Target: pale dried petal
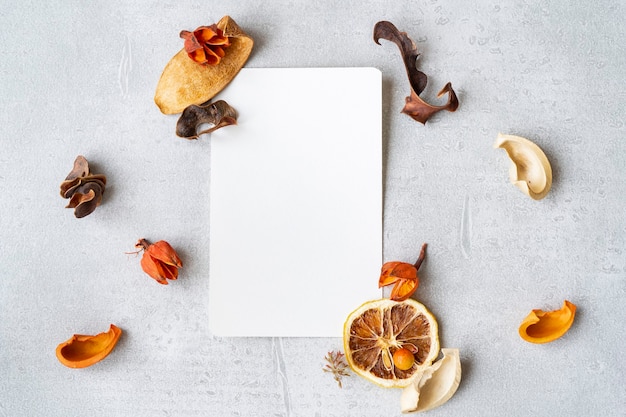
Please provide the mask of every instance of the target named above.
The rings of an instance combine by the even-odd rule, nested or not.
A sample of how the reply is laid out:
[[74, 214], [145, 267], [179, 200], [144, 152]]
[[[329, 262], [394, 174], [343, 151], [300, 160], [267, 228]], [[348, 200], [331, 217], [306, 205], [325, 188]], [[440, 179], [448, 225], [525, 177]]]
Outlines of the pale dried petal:
[[509, 171], [510, 181], [523, 192], [535, 200], [539, 200], [545, 197], [551, 188], [552, 182], [552, 169], [549, 161], [542, 149], [530, 140], [519, 136], [511, 135], [504, 135], [499, 133], [493, 148], [501, 148], [505, 150], [512, 163]]
[[443, 357], [427, 368], [421, 371], [415, 378], [412, 384], [403, 389], [401, 396], [401, 409], [402, 413], [416, 412], [424, 412], [435, 408], [447, 402], [455, 393], [460, 383], [462, 374], [460, 358], [458, 349], [442, 348], [441, 350]]

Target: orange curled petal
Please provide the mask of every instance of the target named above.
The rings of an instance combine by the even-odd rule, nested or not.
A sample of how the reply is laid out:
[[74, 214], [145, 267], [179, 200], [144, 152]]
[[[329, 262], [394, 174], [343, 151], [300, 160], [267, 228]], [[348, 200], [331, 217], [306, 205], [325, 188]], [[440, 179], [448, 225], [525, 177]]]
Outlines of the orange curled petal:
[[397, 277], [391, 274], [393, 270], [400, 262], [396, 261], [388, 262], [383, 265], [381, 269], [381, 275], [379, 279], [379, 288], [395, 283], [398, 279]]
[[223, 31], [217, 27], [217, 24], [214, 24], [209, 27], [204, 26], [197, 29], [194, 34], [200, 42], [210, 45], [219, 45], [227, 47], [231, 44], [228, 37], [224, 35]]
[[201, 26], [196, 29], [193, 33], [196, 38], [197, 38], [200, 43], [205, 43], [214, 37], [218, 35], [218, 31], [217, 26], [214, 25], [210, 26]]
[[407, 279], [401, 279], [393, 287], [390, 295], [390, 299], [396, 301], [403, 301], [409, 298], [416, 290], [419, 283], [417, 279], [413, 280]]
[[400, 262], [392, 268], [391, 275], [393, 275], [405, 279], [417, 279], [417, 268], [413, 265], [408, 263]]
[[385, 263], [381, 269], [381, 275], [379, 281], [379, 288], [388, 285], [392, 284], [396, 282], [400, 279], [409, 279], [413, 280], [417, 278], [417, 270], [415, 266], [408, 263], [394, 261]]
[[56, 355], [59, 361], [64, 365], [71, 368], [84, 368], [92, 365], [103, 359], [112, 351], [121, 335], [123, 331], [111, 323], [109, 330], [94, 336], [88, 335], [81, 335], [75, 334], [65, 342], [58, 345], [56, 349]]
[[564, 335], [570, 328], [575, 318], [576, 306], [569, 301], [565, 300], [561, 309], [547, 312], [539, 309], [535, 309], [524, 319], [519, 328], [519, 334], [525, 340], [532, 343], [547, 343], [555, 340]]
[[140, 262], [142, 268], [144, 272], [161, 284], [166, 285], [168, 284], [166, 279], [168, 274], [164, 269], [162, 263], [149, 255], [146, 251], [144, 254]]
[[410, 297], [415, 291], [419, 284], [419, 279], [417, 273], [417, 268], [411, 264], [403, 262], [394, 261], [385, 263], [381, 269], [381, 275], [379, 279], [379, 288], [389, 285], [394, 284], [389, 298], [396, 301], [403, 301]]
[[179, 267], [183, 267], [182, 263], [175, 250], [171, 246], [168, 242], [162, 240], [153, 244], [148, 247], [147, 252], [152, 257], [169, 265], [173, 265]]
[[203, 63], [207, 62], [207, 58], [205, 50], [201, 46], [201, 48], [189, 51], [188, 49], [188, 56], [194, 61], [198, 63]]
[[[204, 64], [209, 65], [216, 65], [220, 62], [223, 55], [219, 55], [215, 50], [215, 47], [211, 48], [205, 46], [204, 50], [205, 60], [204, 59]], [[220, 49], [222, 48], [217, 48]]]

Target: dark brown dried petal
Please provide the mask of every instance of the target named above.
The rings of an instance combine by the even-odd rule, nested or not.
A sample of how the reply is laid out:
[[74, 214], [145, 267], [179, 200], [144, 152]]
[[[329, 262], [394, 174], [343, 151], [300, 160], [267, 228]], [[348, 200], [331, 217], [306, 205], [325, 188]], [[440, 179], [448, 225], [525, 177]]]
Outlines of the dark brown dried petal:
[[74, 162], [74, 166], [72, 170], [61, 184], [60, 189], [60, 193], [63, 198], [70, 198], [67, 208], [74, 208], [74, 213], [77, 218], [81, 218], [93, 212], [96, 208], [101, 203], [106, 183], [106, 178], [103, 174], [94, 175], [90, 173], [87, 160], [82, 156], [78, 156]]
[[[214, 103], [207, 102], [199, 106], [195, 105], [191, 105], [184, 109], [177, 123], [176, 130], [176, 134], [180, 137], [188, 139], [197, 139], [201, 134], [210, 133], [222, 127], [235, 124], [237, 123], [237, 111], [224, 100], [220, 100]], [[210, 128], [199, 132], [198, 129], [202, 124], [209, 124], [214, 125]]]
[[374, 42], [380, 45], [379, 39], [385, 39], [396, 44], [400, 50], [412, 89], [419, 95], [425, 88], [427, 84], [427, 75], [417, 69], [416, 64], [420, 54], [417, 50], [415, 43], [409, 38], [406, 32], [400, 32], [391, 22], [385, 21], [379, 21], [374, 28]]
[[457, 96], [453, 90], [450, 82], [448, 82], [438, 94], [438, 98], [447, 93], [448, 93], [448, 102], [442, 106], [434, 106], [429, 104], [424, 101], [413, 91], [411, 92], [411, 96], [406, 97], [406, 102], [402, 112], [410, 116], [415, 120], [423, 124], [434, 114], [444, 109], [453, 112], [457, 109], [459, 104]]
[[379, 39], [385, 39], [394, 43], [399, 47], [405, 66], [411, 88], [411, 92], [410, 96], [406, 97], [406, 102], [402, 112], [408, 115], [417, 121], [423, 124], [434, 114], [442, 110], [446, 110], [453, 112], [457, 109], [459, 104], [457, 96], [452, 88], [451, 83], [447, 83], [439, 93], [438, 98], [448, 92], [448, 102], [442, 106], [433, 106], [423, 100], [419, 96], [425, 88], [427, 83], [427, 76], [416, 68], [416, 61], [419, 56], [415, 43], [407, 36], [406, 32], [400, 32], [392, 23], [385, 21], [381, 21], [376, 24], [374, 28], [374, 41], [379, 44]]

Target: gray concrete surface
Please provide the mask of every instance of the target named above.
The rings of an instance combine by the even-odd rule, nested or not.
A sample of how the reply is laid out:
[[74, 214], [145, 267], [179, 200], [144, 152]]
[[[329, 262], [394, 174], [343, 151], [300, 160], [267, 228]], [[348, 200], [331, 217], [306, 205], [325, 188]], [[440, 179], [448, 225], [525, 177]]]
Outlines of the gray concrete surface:
[[[626, 409], [624, 350], [626, 339], [626, 236], [625, 11], [622, 1], [358, 1], [195, 2], [185, 1], [4, 2], [0, 8], [0, 135], [0, 416], [399, 416], [399, 391], [382, 389], [354, 376], [345, 380], [341, 390], [322, 369], [325, 352], [343, 348], [339, 338], [217, 338], [208, 331], [210, 138], [189, 142], [174, 136], [176, 116], [162, 116], [152, 99], [163, 66], [182, 45], [178, 31], [212, 23], [228, 13], [257, 40], [247, 67], [376, 67], [383, 73], [384, 260], [413, 261], [422, 242], [430, 243], [416, 298], [429, 307], [439, 320], [441, 346], [460, 348], [464, 374], [458, 393], [431, 416], [623, 416]], [[456, 113], [439, 113], [424, 126], [399, 113], [409, 89], [397, 48], [386, 41], [380, 46], [371, 41], [373, 25], [387, 19], [414, 39], [423, 53], [419, 66], [430, 77], [425, 97], [435, 102], [435, 93], [450, 80], [462, 103]], [[509, 183], [505, 152], [491, 148], [498, 132], [523, 135], [543, 147], [554, 169], [554, 186], [544, 201], [532, 201]], [[87, 218], [75, 219], [57, 190], [78, 153], [90, 160], [93, 171], [109, 177], [103, 204]], [[93, 334], [106, 330], [113, 322], [125, 331], [116, 349], [101, 363], [79, 371], [66, 368], [55, 359], [55, 347], [75, 333]], [[566, 298], [579, 306], [575, 324], [564, 337], [548, 345], [526, 344], [517, 334], [518, 325], [532, 308], [557, 309]], [[186, 260], [179, 280], [164, 288], [140, 272], [139, 258], [128, 254], [139, 237], [169, 240]], [[322, 111], [319, 123], [333, 114]]]

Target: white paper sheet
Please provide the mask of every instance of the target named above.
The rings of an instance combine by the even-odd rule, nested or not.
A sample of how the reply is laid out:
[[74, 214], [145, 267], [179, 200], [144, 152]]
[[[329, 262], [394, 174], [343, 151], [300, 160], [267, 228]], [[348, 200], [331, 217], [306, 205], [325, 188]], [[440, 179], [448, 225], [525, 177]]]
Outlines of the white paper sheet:
[[258, 336], [341, 337], [344, 319], [350, 312], [364, 302], [381, 296], [377, 285], [382, 259], [382, 154], [381, 131], [381, 72], [373, 68], [244, 69], [214, 100], [224, 99], [238, 111], [238, 125], [223, 128], [211, 134], [209, 321], [211, 333], [221, 336]]

